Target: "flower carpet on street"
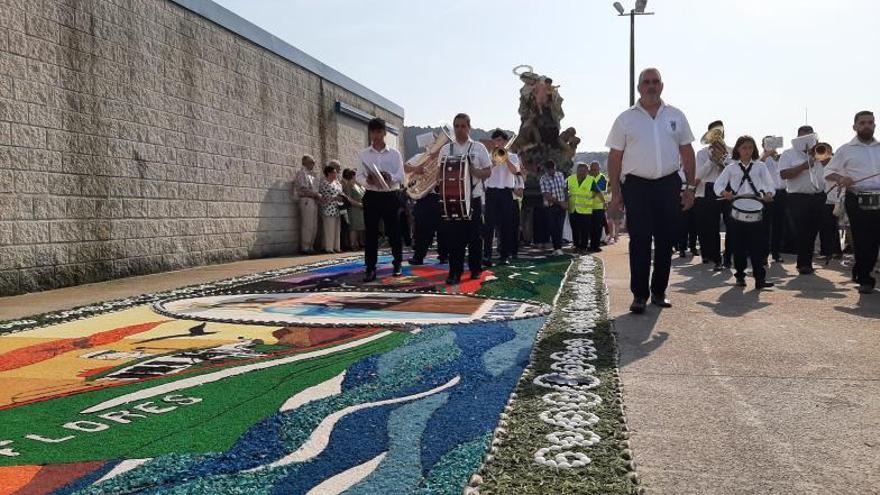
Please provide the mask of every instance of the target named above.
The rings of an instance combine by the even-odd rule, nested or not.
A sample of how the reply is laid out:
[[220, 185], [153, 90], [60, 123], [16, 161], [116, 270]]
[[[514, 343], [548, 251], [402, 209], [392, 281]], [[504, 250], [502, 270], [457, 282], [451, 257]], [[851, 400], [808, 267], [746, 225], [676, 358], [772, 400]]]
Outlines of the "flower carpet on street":
[[[453, 289], [444, 285], [445, 266], [433, 264], [406, 268], [402, 277], [393, 277], [386, 257], [375, 283], [361, 283], [362, 261], [353, 259], [281, 270], [22, 319], [0, 324], [0, 494], [246, 493], [251, 494], [410, 494], [513, 493], [520, 471], [549, 479], [560, 476], [561, 494], [571, 482], [560, 472], [597, 469], [594, 458], [619, 451], [619, 414], [613, 411], [614, 381], [604, 383], [611, 350], [594, 259], [525, 255], [516, 264], [491, 269]], [[617, 473], [613, 482], [632, 491], [630, 479]], [[556, 335], [561, 324], [575, 333]], [[602, 445], [609, 431], [613, 446]]]

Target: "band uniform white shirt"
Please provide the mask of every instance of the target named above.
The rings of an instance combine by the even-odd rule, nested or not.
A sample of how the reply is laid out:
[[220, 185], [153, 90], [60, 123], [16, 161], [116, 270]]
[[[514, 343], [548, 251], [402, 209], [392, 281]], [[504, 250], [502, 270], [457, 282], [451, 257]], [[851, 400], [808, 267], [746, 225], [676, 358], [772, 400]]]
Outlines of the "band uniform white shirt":
[[[793, 178], [785, 180], [786, 186], [785, 188], [788, 193], [801, 193], [812, 194], [824, 192], [824, 184], [822, 166], [820, 162], [812, 161], [812, 166], [806, 170], [802, 171], [799, 175]], [[785, 150], [780, 157], [778, 167], [779, 171], [785, 170], [799, 166], [808, 161], [808, 155], [802, 150], [792, 149]]]
[[696, 155], [696, 162], [695, 177], [699, 182], [694, 196], [700, 198], [706, 197], [706, 184], [715, 182], [725, 166], [731, 164], [730, 154], [732, 150], [728, 147], [727, 152], [727, 156], [722, 167], [711, 160], [709, 151], [710, 147], [707, 146], [698, 151]]
[[781, 178], [779, 166], [779, 161], [771, 156], [768, 156], [765, 162], [764, 162], [774, 182], [776, 190], [782, 190], [786, 189], [786, 185], [785, 180]]
[[[741, 166], [744, 164], [739, 160], [735, 160], [726, 166], [714, 183], [714, 190], [717, 196], [721, 196], [729, 185], [735, 196], [742, 195], [742, 196], [755, 195], [755, 192], [750, 185], [748, 180], [743, 180], [744, 174]], [[775, 194], [775, 184], [765, 164], [760, 161], [752, 161], [748, 169], [750, 178], [760, 196], [766, 193]]]
[[[375, 191], [382, 192], [399, 190], [401, 185], [404, 181], [404, 171], [402, 159], [398, 150], [386, 146], [381, 150], [377, 150], [371, 146], [359, 152], [359, 158], [361, 163], [358, 166], [356, 174], [356, 181], [370, 191]], [[375, 164], [380, 172], [385, 172], [392, 178], [388, 185], [390, 189], [384, 190], [367, 182], [368, 172], [366, 168], [368, 164]]]
[[[469, 154], [469, 160], [474, 169], [482, 169], [492, 167], [492, 161], [486, 148], [482, 143], [469, 139], [463, 143], [452, 142], [442, 147], [440, 152], [439, 159], [451, 155], [453, 156]], [[483, 198], [484, 194], [483, 181], [471, 176], [472, 199]]]
[[[835, 173], [849, 177], [855, 181], [880, 173], [880, 142], [875, 139], [870, 143], [863, 143], [857, 137], [841, 146], [833, 156], [830, 162], [825, 168], [824, 175], [826, 176]], [[880, 192], [880, 175], [855, 184], [848, 189], [853, 192]]]
[[[497, 165], [493, 164], [491, 175], [484, 183], [486, 188], [514, 189], [516, 173], [512, 173], [506, 163], [502, 163]], [[510, 161], [514, 166], [518, 173], [521, 169], [520, 160], [516, 154], [509, 152], [508, 156]]]
[[693, 142], [694, 138], [685, 115], [678, 108], [665, 104], [662, 100], [656, 116], [652, 118], [639, 102], [619, 115], [615, 121], [606, 141], [606, 147], [623, 152], [621, 175], [621, 182], [629, 174], [647, 179], [658, 179], [677, 172], [680, 167], [680, 158], [679, 147]]

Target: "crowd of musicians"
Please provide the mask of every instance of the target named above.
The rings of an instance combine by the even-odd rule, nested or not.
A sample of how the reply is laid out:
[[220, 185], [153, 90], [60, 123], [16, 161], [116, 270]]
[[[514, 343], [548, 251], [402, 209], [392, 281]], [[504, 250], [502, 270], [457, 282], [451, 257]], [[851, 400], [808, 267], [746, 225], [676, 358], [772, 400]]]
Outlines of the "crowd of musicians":
[[[629, 248], [633, 312], [642, 313], [648, 301], [665, 308], [671, 305], [665, 294], [673, 249], [685, 256], [688, 249], [716, 272], [733, 268], [736, 286], [745, 286], [748, 264], [758, 290], [774, 285], [767, 277], [769, 262], [783, 262], [782, 253], [796, 254], [796, 270], [801, 275], [813, 274], [816, 237], [821, 237], [820, 254], [829, 258], [841, 256], [838, 219], [846, 216], [849, 226], [847, 241], [856, 259], [851, 274], [861, 293], [872, 293], [876, 284], [873, 274], [880, 246], [880, 144], [874, 137], [874, 115], [866, 110], [855, 114], [853, 126], [856, 136], [833, 153], [810, 126], [800, 126], [790, 148], [779, 154], [780, 139], [767, 136], [759, 142], [747, 135], [739, 136], [731, 148], [725, 144], [723, 122], [711, 122], [702, 140], [706, 146], [695, 153], [690, 125], [682, 112], [660, 100], [663, 84], [657, 69], [647, 69], [639, 76], [639, 102], [619, 115], [608, 137], [609, 156], [607, 177], [596, 163], [577, 163], [567, 178], [552, 160], [537, 166], [541, 207], [533, 211], [537, 245], [548, 241], [549, 254], [562, 255], [564, 224], [570, 224], [573, 249], [582, 253], [601, 251], [602, 241], [616, 236], [615, 219], [625, 216], [630, 241]], [[470, 117], [464, 113], [454, 116], [451, 140], [435, 150], [416, 155], [405, 164], [399, 152], [385, 145], [386, 123], [378, 118], [369, 123], [370, 146], [360, 152], [358, 170], [345, 170], [340, 185], [338, 162], [325, 166], [323, 181], [313, 177], [314, 159], [305, 156], [297, 182], [303, 219], [303, 251], [313, 251], [318, 212], [322, 219], [325, 249], [339, 251], [339, 202], [357, 211], [349, 221], [355, 228], [349, 240], [354, 248], [362, 240], [365, 257], [364, 281], [376, 280], [380, 234], [386, 237], [392, 253], [392, 276], [402, 275], [404, 238], [409, 230], [401, 214], [401, 196], [406, 178], [429, 172], [430, 163], [466, 166], [460, 198], [451, 200], [442, 187], [446, 176], [439, 175], [433, 189], [413, 203], [412, 265], [423, 265], [435, 241], [440, 262], [449, 264], [447, 284], [479, 278], [485, 267], [508, 264], [518, 256], [526, 173], [516, 154], [506, 150], [511, 137], [500, 129], [491, 133], [491, 141], [472, 140]]]

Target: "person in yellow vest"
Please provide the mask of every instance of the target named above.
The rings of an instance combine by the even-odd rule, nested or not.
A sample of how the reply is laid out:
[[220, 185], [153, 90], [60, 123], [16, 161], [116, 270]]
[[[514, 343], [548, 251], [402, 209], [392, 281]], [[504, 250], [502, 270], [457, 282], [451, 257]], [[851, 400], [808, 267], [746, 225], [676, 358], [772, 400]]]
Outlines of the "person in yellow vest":
[[594, 179], [589, 173], [589, 166], [583, 162], [577, 162], [576, 173], [569, 176], [567, 180], [569, 211], [569, 219], [572, 230], [573, 242], [576, 251], [580, 253], [588, 252], [592, 219], [593, 197], [593, 187]]
[[593, 188], [592, 205], [589, 252], [598, 252], [602, 251], [601, 246], [602, 233], [606, 223], [605, 212], [605, 204], [608, 185], [607, 177], [601, 173], [599, 162], [593, 161], [589, 167], [589, 173], [593, 180]]

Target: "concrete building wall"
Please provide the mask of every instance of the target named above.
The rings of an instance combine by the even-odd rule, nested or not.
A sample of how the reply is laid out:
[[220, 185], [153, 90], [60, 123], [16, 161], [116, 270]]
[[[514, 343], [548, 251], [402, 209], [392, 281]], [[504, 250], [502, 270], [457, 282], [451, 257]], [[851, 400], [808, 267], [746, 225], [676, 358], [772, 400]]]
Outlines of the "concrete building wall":
[[355, 151], [368, 143], [365, 122], [336, 111], [337, 100], [402, 128], [402, 109], [207, 0], [0, 0], [0, 294], [11, 294], [240, 259], [294, 253], [298, 248], [298, 214], [290, 188], [303, 154], [310, 153], [323, 162], [339, 157], [346, 166], [355, 166]]

